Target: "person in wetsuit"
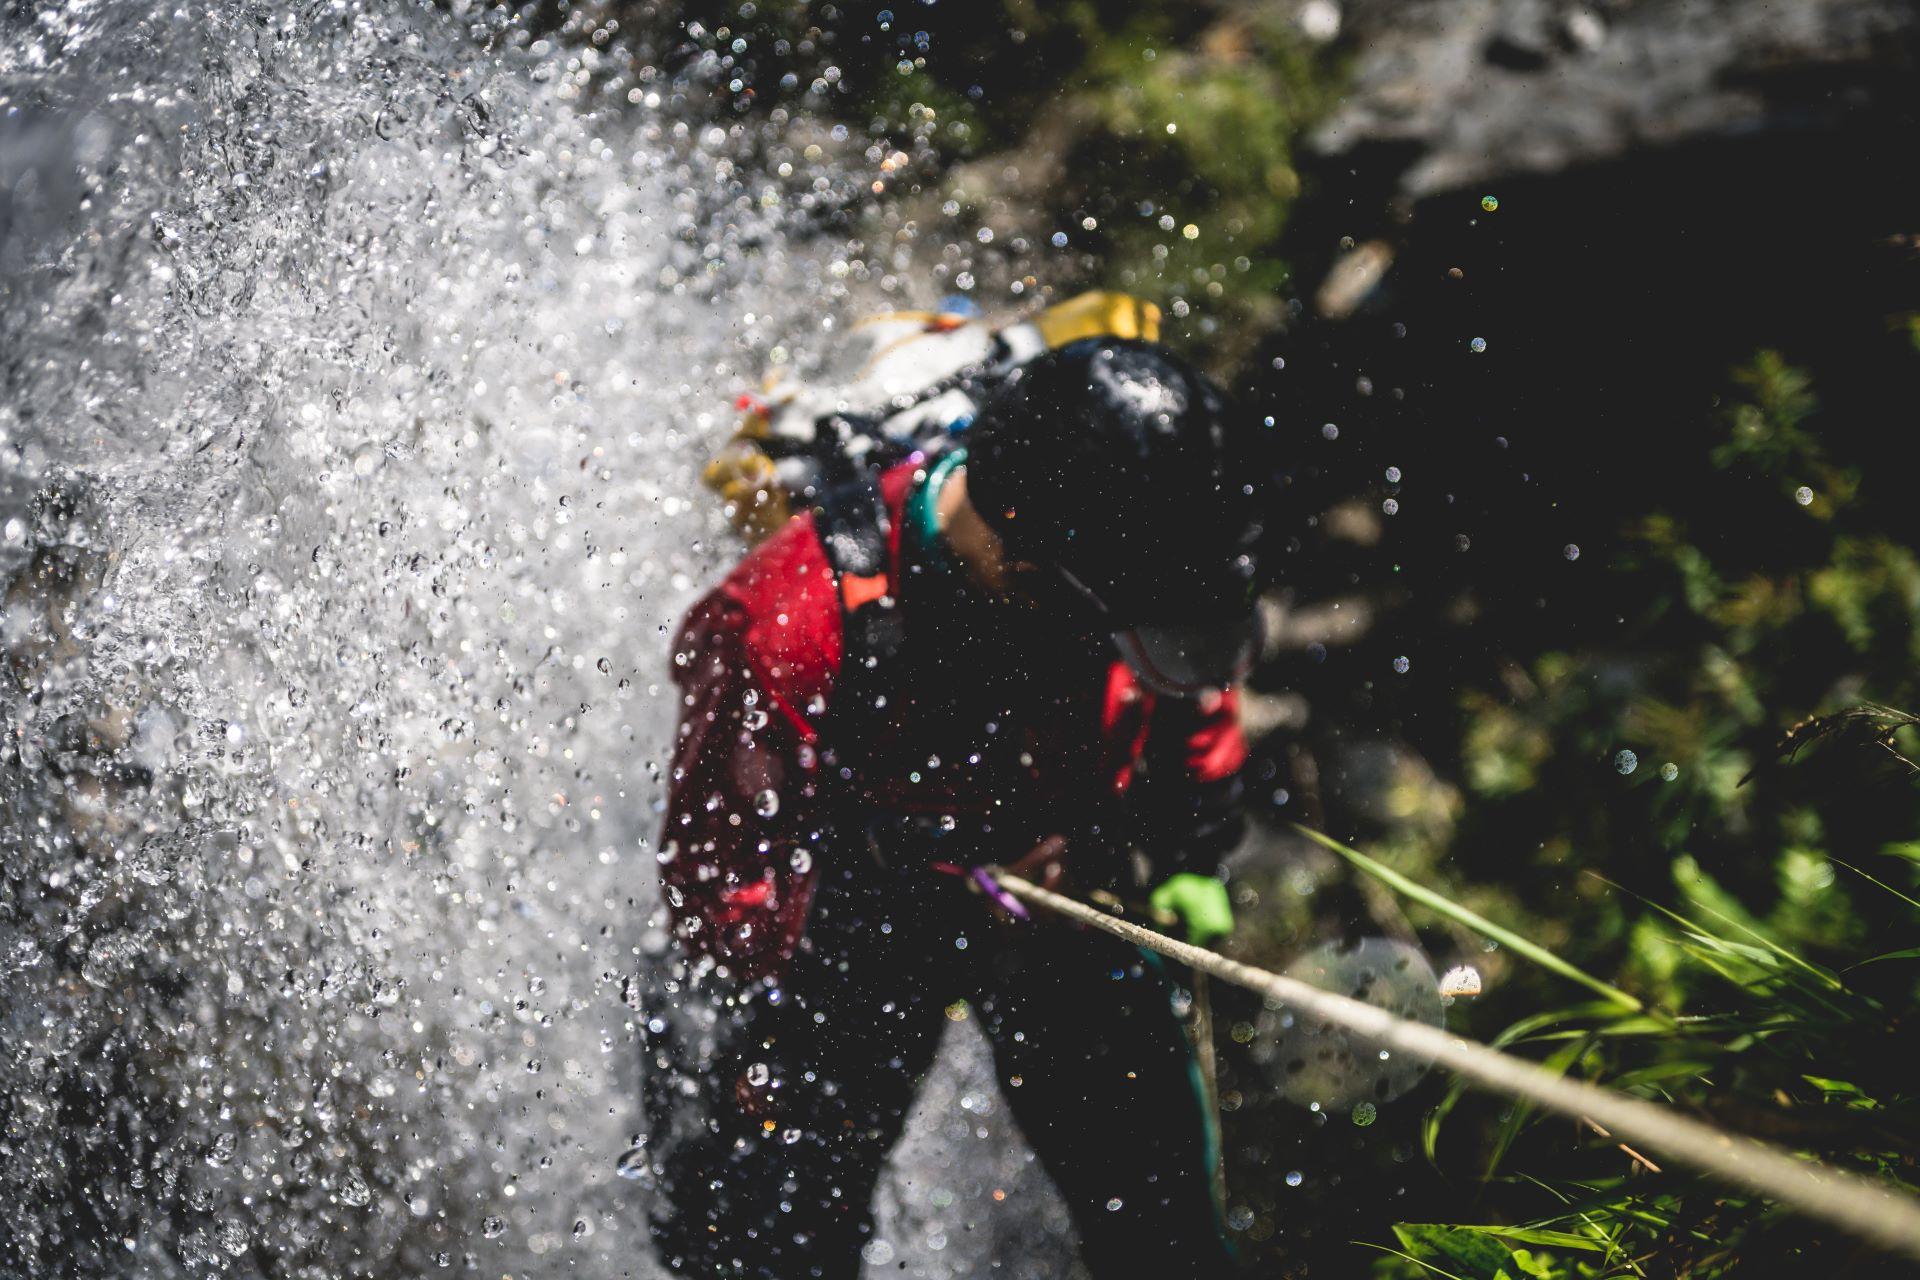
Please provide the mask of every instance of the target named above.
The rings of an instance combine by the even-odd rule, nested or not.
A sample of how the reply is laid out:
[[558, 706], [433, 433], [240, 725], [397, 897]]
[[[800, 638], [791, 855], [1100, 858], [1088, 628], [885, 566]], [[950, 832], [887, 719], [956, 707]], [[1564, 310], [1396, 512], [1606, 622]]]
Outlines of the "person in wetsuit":
[[[1257, 432], [1200, 373], [1162, 348], [1137, 341], [1084, 339], [1014, 372], [953, 449], [824, 495], [751, 553], [688, 614], [673, 653], [682, 706], [661, 849], [663, 890], [682, 945], [740, 984], [723, 1016], [727, 1045], [704, 1063], [696, 1086], [707, 1110], [654, 1151], [661, 1190], [650, 1224], [661, 1258], [680, 1275], [854, 1278], [873, 1227], [869, 1200], [956, 1000], [968, 1002], [992, 1045], [1000, 1086], [1016, 1120], [1072, 1210], [1087, 1267], [1101, 1280], [1217, 1276], [1230, 1265], [1210, 1191], [1213, 1134], [1167, 976], [1156, 959], [1109, 937], [1047, 918], [1021, 919], [991, 877], [1000, 866], [1047, 884], [1149, 897], [1203, 943], [1233, 927], [1218, 864], [1242, 833], [1239, 772], [1246, 754], [1234, 690], [1259, 645], [1254, 600], [1262, 473], [1253, 456]], [[692, 1104], [683, 1091], [653, 1100], [667, 1110]]]

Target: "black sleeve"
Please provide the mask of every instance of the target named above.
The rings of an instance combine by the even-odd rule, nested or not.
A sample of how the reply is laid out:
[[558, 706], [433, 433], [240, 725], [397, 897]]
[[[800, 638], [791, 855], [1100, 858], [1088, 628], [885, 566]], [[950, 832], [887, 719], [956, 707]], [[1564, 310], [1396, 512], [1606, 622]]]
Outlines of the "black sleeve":
[[1141, 773], [1130, 793], [1130, 814], [1134, 840], [1150, 859], [1159, 878], [1182, 872], [1217, 875], [1223, 858], [1238, 845], [1245, 832], [1242, 766], [1246, 751], [1238, 726], [1237, 699], [1230, 694], [1215, 705], [1165, 699], [1154, 709], [1154, 720], [1141, 761]]

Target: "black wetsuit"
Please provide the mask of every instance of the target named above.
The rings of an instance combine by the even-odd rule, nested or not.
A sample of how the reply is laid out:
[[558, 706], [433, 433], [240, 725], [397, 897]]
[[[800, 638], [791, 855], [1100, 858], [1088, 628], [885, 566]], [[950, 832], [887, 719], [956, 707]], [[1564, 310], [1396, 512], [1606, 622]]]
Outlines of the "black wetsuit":
[[1156, 962], [1118, 940], [1055, 923], [1003, 923], [958, 879], [853, 860], [824, 872], [809, 924], [810, 948], [797, 955], [774, 1000], [763, 994], [745, 1007], [737, 1045], [710, 1081], [724, 1092], [752, 1094], [715, 1105], [716, 1127], [672, 1156], [654, 1232], [664, 1258], [686, 1275], [733, 1275], [780, 1280], [854, 1278], [872, 1229], [871, 1200], [885, 1157], [897, 1140], [956, 1000], [966, 1000], [993, 1047], [996, 1077], [1013, 1115], [1073, 1212], [1085, 1263], [1098, 1280], [1185, 1280], [1224, 1275], [1228, 1265], [1211, 1198], [1208, 1134], [1187, 1039], [1171, 1008], [1172, 987]]
[[[824, 752], [829, 780], [842, 762], [850, 780], [834, 792], [815, 857], [818, 880], [803, 943], [774, 984], [749, 984], [723, 1016], [721, 1048], [697, 1063], [670, 1027], [652, 1034], [654, 1131], [661, 1176], [652, 1229], [663, 1259], [681, 1275], [852, 1280], [872, 1232], [871, 1195], [957, 1001], [966, 1001], [992, 1045], [998, 1083], [1014, 1117], [1073, 1212], [1085, 1261], [1097, 1280], [1182, 1280], [1223, 1275], [1229, 1264], [1211, 1194], [1213, 1132], [1170, 981], [1156, 959], [1105, 935], [1044, 918], [1022, 924], [999, 918], [956, 868], [1014, 861], [1046, 834], [1068, 835], [1077, 887], [1121, 880], [1131, 837], [1156, 826], [1183, 863], [1211, 868], [1237, 832], [1237, 778], [1198, 791], [1168, 767], [1157, 816], [1143, 819], [1135, 802], [1157, 794], [1150, 784], [1121, 795], [1101, 779], [1099, 686], [1113, 658], [1105, 640], [973, 595], [927, 535], [931, 494], [919, 486], [900, 513], [907, 526], [894, 574], [906, 639], [859, 689], [886, 712], [855, 724], [830, 707], [822, 739], [857, 740], [858, 752]], [[677, 1060], [694, 1097], [660, 1066]], [[687, 1124], [687, 1108], [704, 1107], [703, 1123]], [[845, 667], [862, 665], [850, 642]], [[1170, 726], [1188, 709], [1165, 708]]]

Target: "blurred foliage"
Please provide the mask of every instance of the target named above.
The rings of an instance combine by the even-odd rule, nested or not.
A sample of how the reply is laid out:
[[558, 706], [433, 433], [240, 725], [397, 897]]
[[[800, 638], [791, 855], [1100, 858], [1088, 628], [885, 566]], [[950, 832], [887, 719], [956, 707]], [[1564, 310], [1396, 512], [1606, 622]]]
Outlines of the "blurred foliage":
[[[1920, 807], [1913, 717], [1878, 703], [1914, 706], [1920, 570], [1890, 515], [1865, 501], [1860, 470], [1825, 455], [1816, 388], [1777, 353], [1763, 352], [1733, 374], [1726, 403], [1685, 444], [1745, 498], [1634, 516], [1612, 574], [1631, 586], [1639, 607], [1612, 644], [1537, 653], [1501, 693], [1471, 688], [1460, 693], [1462, 823], [1439, 841], [1417, 830], [1383, 835], [1392, 866], [1536, 937], [1550, 938], [1567, 961], [1609, 975], [1679, 1023], [1652, 1022], [1604, 1002], [1564, 1003], [1575, 991], [1535, 969], [1515, 969], [1474, 1020], [1501, 1012], [1514, 1019], [1497, 1041], [1561, 1071], [1604, 1082], [1879, 1177], [1920, 1183], [1920, 1095], [1910, 1068], [1920, 1041], [1911, 1013], [1920, 990]], [[1484, 1179], [1467, 1202], [1490, 1226], [1399, 1225], [1383, 1274], [1475, 1277], [1720, 1276], [1763, 1264], [1881, 1274], [1850, 1240], [1754, 1200], [1510, 1104], [1465, 1096], [1456, 1087], [1427, 1116], [1426, 1152], [1457, 1179], [1476, 1168]], [[1486, 867], [1488, 847], [1507, 860], [1505, 875]]]
[[[1768, 919], [1757, 920], [1683, 855], [1674, 863], [1680, 909], [1647, 904], [1632, 938], [1642, 973], [1698, 1011], [1682, 1018], [1632, 1016], [1601, 1002], [1538, 1013], [1509, 1027], [1495, 1042], [1512, 1052], [1537, 1055], [1552, 1071], [1592, 1078], [1915, 1191], [1920, 1101], [1907, 1066], [1915, 1047], [1910, 1012], [1920, 948], [1874, 955], [1856, 944], [1851, 965], [1838, 971], [1813, 963], [1780, 939], [1790, 933], [1819, 934], [1827, 948], [1870, 931], [1861, 915], [1832, 897], [1835, 864], [1810, 850], [1788, 850], [1778, 862], [1780, 897]], [[1490, 1142], [1480, 1133], [1487, 1204], [1507, 1225], [1398, 1224], [1399, 1263], [1382, 1266], [1382, 1275], [1430, 1275], [1434, 1267], [1477, 1280], [1628, 1275], [1719, 1276], [1781, 1262], [1799, 1272], [1823, 1264], [1853, 1275], [1883, 1273], [1853, 1242], [1739, 1190], [1659, 1163], [1590, 1125], [1585, 1134], [1558, 1133], [1528, 1107], [1509, 1106]], [[1857, 872], [1868, 916], [1893, 906], [1893, 936], [1920, 939], [1920, 903]], [[1436, 1160], [1463, 1093], [1456, 1085], [1426, 1119], [1426, 1150]]]
[[[1096, 282], [1126, 288], [1161, 303], [1176, 321], [1191, 315], [1216, 367], [1228, 367], [1287, 315], [1280, 291], [1290, 278], [1278, 239], [1302, 186], [1293, 155], [1301, 132], [1331, 104], [1341, 65], [1299, 32], [1291, 5], [1233, 1], [1009, 0], [937, 5], [917, 0], [850, 0], [829, 4], [774, 0], [645, 0], [545, 14], [546, 25], [569, 25], [585, 36], [611, 12], [652, 47], [648, 55], [684, 80], [702, 83], [723, 113], [808, 112], [842, 120], [879, 143], [876, 164], [899, 152], [916, 160], [909, 190], [947, 204], [943, 216], [1016, 228], [1051, 247], [1049, 282], [1069, 288]], [[1019, 270], [1039, 260], [1015, 251]]]

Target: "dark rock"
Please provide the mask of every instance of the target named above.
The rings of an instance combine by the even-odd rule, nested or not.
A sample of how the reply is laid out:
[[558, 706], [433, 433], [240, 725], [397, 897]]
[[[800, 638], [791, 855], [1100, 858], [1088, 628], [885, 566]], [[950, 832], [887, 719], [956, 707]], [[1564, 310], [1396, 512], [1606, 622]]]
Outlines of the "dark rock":
[[1516, 172], [1546, 172], [1618, 156], [1632, 148], [1826, 121], [1868, 108], [1912, 74], [1920, 8], [1897, 0], [1807, 0], [1765, 4], [1742, 0], [1604, 0], [1588, 5], [1557, 0], [1358, 0], [1345, 10], [1346, 34], [1358, 52], [1351, 91], [1313, 139], [1321, 153], [1353, 162], [1362, 151], [1393, 159], [1401, 195], [1415, 198]]

